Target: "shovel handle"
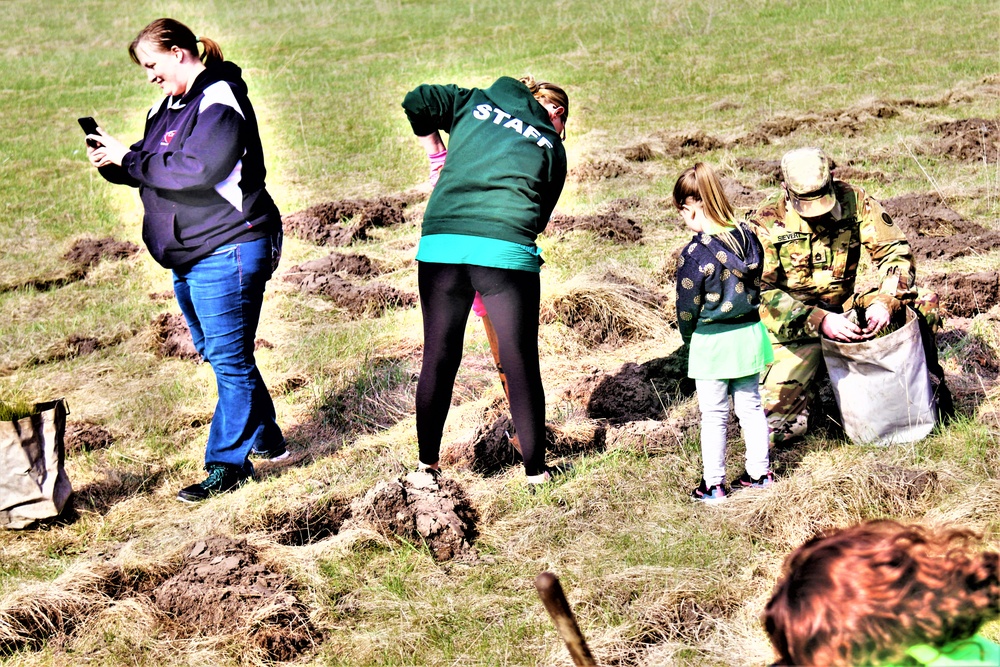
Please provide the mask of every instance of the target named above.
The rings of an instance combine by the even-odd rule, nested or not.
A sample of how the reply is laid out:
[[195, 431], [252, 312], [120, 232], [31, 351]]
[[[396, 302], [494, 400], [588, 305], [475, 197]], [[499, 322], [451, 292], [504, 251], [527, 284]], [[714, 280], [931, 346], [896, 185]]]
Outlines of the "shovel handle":
[[568, 603], [558, 578], [552, 572], [544, 571], [535, 578], [535, 587], [558, 632], [565, 643], [575, 665], [579, 667], [597, 666], [597, 662], [591, 654]]
[[[510, 395], [506, 377], [500, 359], [499, 343], [495, 329], [489, 317], [488, 313], [484, 313], [481, 317], [494, 361], [505, 395], [508, 401], [508, 406], [510, 403]], [[511, 445], [517, 450], [518, 454], [522, 454], [517, 434], [510, 437]]]

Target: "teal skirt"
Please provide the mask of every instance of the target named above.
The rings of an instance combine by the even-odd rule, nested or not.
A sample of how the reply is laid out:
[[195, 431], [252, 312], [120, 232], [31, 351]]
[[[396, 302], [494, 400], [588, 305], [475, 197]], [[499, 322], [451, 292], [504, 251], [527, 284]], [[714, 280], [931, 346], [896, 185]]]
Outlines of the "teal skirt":
[[710, 325], [696, 329], [692, 336], [688, 368], [688, 377], [695, 379], [733, 379], [763, 372], [773, 360], [773, 350], [765, 326], [760, 321], [751, 323], [729, 326], [721, 324]]

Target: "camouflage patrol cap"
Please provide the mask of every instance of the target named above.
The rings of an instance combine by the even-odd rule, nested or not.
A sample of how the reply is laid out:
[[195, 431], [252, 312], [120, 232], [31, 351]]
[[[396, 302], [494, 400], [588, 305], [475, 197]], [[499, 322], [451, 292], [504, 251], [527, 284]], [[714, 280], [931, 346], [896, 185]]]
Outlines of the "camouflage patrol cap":
[[803, 217], [817, 217], [828, 213], [836, 204], [836, 199], [833, 193], [829, 159], [820, 148], [807, 147], [791, 150], [784, 155], [781, 161], [782, 176], [793, 208]]

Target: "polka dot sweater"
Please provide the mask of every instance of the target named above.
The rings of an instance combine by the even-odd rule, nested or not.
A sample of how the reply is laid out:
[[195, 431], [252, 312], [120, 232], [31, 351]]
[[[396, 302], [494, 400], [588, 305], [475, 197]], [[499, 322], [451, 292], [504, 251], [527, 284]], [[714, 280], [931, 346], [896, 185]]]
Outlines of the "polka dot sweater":
[[731, 235], [737, 244], [738, 250], [734, 251], [717, 237], [699, 232], [683, 249], [678, 260], [677, 277], [677, 304], [678, 327], [685, 343], [689, 343], [696, 328], [710, 330], [760, 321], [759, 312], [763, 251], [760, 243], [749, 228], [741, 222]]

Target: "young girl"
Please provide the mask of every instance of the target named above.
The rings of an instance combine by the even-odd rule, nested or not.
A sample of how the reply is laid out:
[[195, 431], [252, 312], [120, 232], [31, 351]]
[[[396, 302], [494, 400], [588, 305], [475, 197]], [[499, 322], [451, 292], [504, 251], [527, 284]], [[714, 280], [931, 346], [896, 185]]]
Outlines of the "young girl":
[[779, 657], [777, 665], [934, 665], [1000, 665], [1000, 646], [976, 633], [984, 623], [1000, 616], [1000, 554], [973, 548], [971, 532], [951, 529], [930, 530], [916, 525], [904, 525], [891, 521], [873, 521], [817, 536], [796, 549], [785, 561], [784, 572], [763, 615], [764, 626]]
[[773, 359], [771, 345], [758, 313], [763, 256], [761, 244], [746, 225], [735, 223], [733, 210], [714, 171], [705, 163], [697, 163], [678, 178], [673, 191], [674, 201], [687, 227], [697, 233], [679, 256], [677, 274], [677, 309], [679, 330], [685, 343], [690, 343], [688, 375], [695, 380], [701, 414], [701, 446], [704, 470], [701, 482], [691, 495], [697, 501], [718, 502], [726, 497], [725, 461], [730, 395], [744, 433], [746, 444], [746, 471], [733, 483], [734, 487], [767, 487], [774, 481], [769, 467], [768, 430], [758, 391], [759, 375]]

